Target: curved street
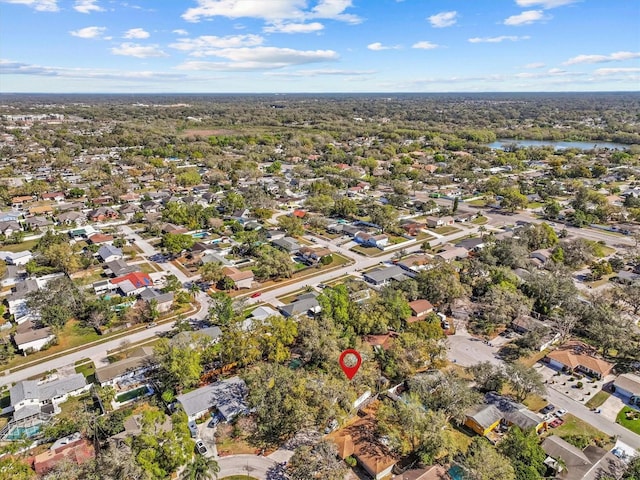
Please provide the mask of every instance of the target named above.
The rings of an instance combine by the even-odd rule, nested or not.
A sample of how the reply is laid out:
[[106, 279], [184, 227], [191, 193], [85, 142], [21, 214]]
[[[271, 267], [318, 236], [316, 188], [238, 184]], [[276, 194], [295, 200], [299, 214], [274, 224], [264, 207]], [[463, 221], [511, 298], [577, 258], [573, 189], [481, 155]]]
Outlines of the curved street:
[[228, 476], [237, 475], [248, 475], [256, 478], [260, 480], [277, 480], [286, 478], [284, 475], [284, 470], [279, 463], [270, 458], [246, 454], [223, 457], [217, 459], [220, 469], [218, 474], [218, 478], [223, 479]]

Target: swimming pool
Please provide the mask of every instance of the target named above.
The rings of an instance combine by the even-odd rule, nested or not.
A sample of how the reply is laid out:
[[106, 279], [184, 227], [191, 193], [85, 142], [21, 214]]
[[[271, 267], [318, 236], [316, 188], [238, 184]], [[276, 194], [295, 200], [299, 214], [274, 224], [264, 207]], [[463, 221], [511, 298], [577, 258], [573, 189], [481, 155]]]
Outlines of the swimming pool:
[[464, 471], [460, 466], [456, 465], [453, 465], [448, 471], [449, 476], [454, 480], [464, 480]]
[[200, 232], [192, 234], [192, 237], [195, 238], [201, 239], [206, 237], [209, 234], [206, 232]]
[[41, 428], [41, 425], [34, 425], [36, 426], [24, 427], [15, 427], [11, 432], [6, 435], [6, 440], [18, 440], [24, 437], [29, 438], [36, 436], [39, 432]]

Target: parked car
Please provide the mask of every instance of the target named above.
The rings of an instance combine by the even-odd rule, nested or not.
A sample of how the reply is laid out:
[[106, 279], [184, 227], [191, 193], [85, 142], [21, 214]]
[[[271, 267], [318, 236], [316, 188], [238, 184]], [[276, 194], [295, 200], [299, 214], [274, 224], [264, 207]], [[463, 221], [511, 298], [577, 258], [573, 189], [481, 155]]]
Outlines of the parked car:
[[555, 412], [555, 415], [559, 418], [561, 418], [568, 412], [564, 409], [559, 409], [559, 410]]
[[563, 424], [564, 422], [565, 421], [560, 418], [557, 418], [550, 423], [549, 422], [549, 427], [551, 428], [555, 428]]
[[152, 328], [157, 326], [157, 323], [156, 322], [153, 322], [149, 323], [146, 327], [147, 329]]
[[188, 423], [188, 427], [192, 438], [195, 438], [197, 435], [198, 431], [197, 426], [195, 422], [192, 421]]
[[199, 454], [203, 455], [207, 454], [208, 450], [206, 446], [203, 442], [202, 440], [197, 440], [196, 443], [196, 450], [197, 450]]
[[252, 294], [251, 297], [252, 298], [256, 298], [260, 296], [261, 294], [261, 292], [256, 292]]
[[540, 413], [545, 414], [552, 412], [554, 409], [555, 411], [555, 406], [552, 404], [548, 404], [540, 410]]

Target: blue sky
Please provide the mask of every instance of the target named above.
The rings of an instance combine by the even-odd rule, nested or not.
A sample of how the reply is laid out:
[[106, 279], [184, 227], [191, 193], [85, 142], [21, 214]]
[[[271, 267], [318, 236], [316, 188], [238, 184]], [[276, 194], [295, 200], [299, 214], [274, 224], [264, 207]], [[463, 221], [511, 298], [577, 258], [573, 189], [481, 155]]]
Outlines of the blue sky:
[[0, 0], [0, 92], [440, 92], [640, 90], [640, 0], [125, 0]]

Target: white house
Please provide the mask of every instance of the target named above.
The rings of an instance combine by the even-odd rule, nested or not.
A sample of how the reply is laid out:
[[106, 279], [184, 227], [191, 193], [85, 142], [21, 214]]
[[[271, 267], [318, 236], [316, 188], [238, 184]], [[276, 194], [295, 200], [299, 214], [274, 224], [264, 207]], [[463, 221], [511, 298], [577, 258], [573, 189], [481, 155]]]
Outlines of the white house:
[[108, 244], [103, 244], [99, 249], [97, 253], [98, 258], [100, 258], [102, 262], [106, 263], [111, 261], [118, 260], [123, 258], [123, 253], [121, 249], [112, 245]]
[[23, 266], [27, 264], [34, 257], [30, 251], [22, 251], [20, 252], [6, 252], [4, 259], [7, 264], [18, 266]]
[[18, 350], [22, 351], [25, 355], [30, 352], [40, 351], [42, 348], [56, 338], [55, 336], [49, 327], [43, 327], [45, 328], [34, 329], [30, 329], [24, 332], [14, 334], [13, 338]]
[[30, 380], [25, 380], [17, 382], [10, 390], [10, 395], [11, 405], [14, 410], [14, 420], [19, 420], [39, 413], [44, 410], [48, 410], [47, 414], [56, 412], [57, 405], [64, 402], [71, 396], [76, 396], [86, 391], [91, 387], [87, 383], [84, 375], [77, 373], [67, 377], [58, 378], [52, 381], [46, 382], [41, 382]]
[[635, 404], [640, 406], [640, 376], [630, 373], [626, 373], [618, 376], [613, 383], [612, 390], [619, 396], [629, 400], [629, 403]]

